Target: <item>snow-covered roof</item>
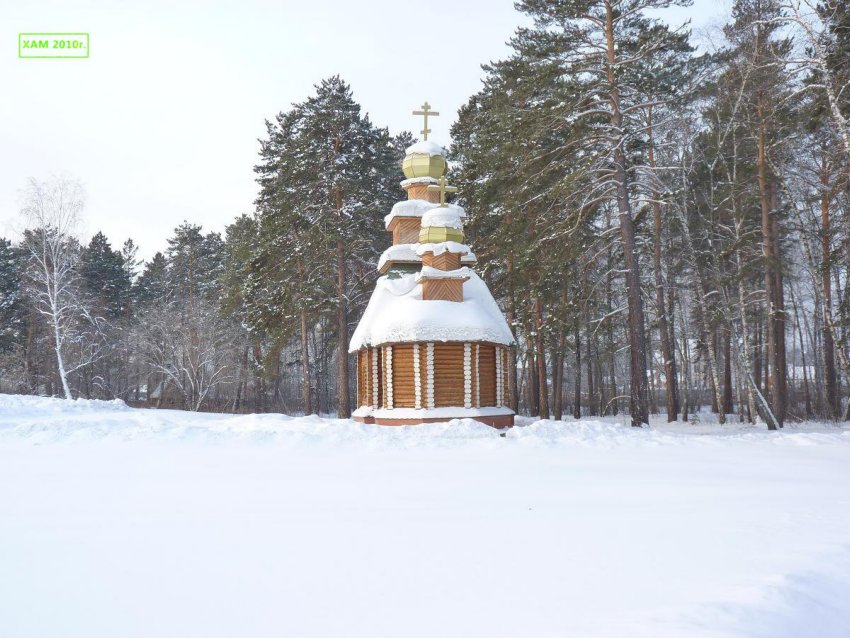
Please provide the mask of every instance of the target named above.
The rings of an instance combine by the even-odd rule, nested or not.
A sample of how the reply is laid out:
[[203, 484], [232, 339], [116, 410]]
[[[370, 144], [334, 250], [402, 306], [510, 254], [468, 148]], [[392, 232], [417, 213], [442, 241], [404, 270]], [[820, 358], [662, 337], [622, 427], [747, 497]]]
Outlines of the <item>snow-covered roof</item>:
[[437, 184], [439, 183], [437, 179], [429, 176], [422, 177], [416, 177], [403, 180], [399, 183], [402, 188], [418, 184]]
[[417, 199], [398, 201], [391, 210], [391, 212], [384, 217], [385, 226], [389, 227], [391, 221], [397, 217], [421, 217], [426, 212], [435, 206], [435, 204], [426, 200]]
[[381, 271], [388, 261], [397, 262], [408, 262], [417, 263], [422, 261], [420, 256], [416, 252], [415, 248], [419, 244], [399, 244], [391, 246], [384, 251], [381, 256], [378, 263], [378, 270]]
[[393, 279], [384, 276], [379, 278], [366, 310], [353, 335], [349, 345], [349, 351], [353, 352], [368, 346], [376, 346], [388, 343], [465, 341], [470, 342], [487, 342], [509, 345], [514, 343], [513, 336], [499, 308], [486, 285], [474, 272], [470, 271], [468, 280], [463, 283], [463, 301], [422, 300], [422, 286], [416, 282], [416, 275], [412, 274]]
[[422, 255], [426, 252], [432, 252], [437, 256], [447, 251], [461, 254], [461, 262], [465, 264], [473, 264], [477, 262], [477, 258], [467, 245], [449, 241], [432, 244], [400, 244], [391, 246], [384, 251], [379, 259], [378, 266], [378, 271], [382, 271], [387, 262], [422, 263]]
[[465, 244], [453, 241], [444, 241], [446, 242], [416, 244], [415, 250], [417, 255], [421, 256], [429, 252], [433, 253], [436, 257], [446, 252], [455, 253], [463, 255], [467, 255], [472, 254], [471, 248]]
[[422, 154], [446, 156], [446, 150], [441, 146], [431, 141], [426, 140], [415, 143], [406, 149], [406, 153], [408, 155], [417, 153]]
[[462, 230], [463, 228], [462, 216], [464, 212], [462, 208], [458, 206], [447, 206], [443, 207], [436, 207], [427, 211], [422, 215], [421, 224], [422, 228], [429, 227], [439, 227], [452, 228]]
[[[397, 202], [392, 208], [390, 213], [384, 217], [385, 226], [388, 227], [393, 219], [399, 217], [423, 217], [428, 211], [441, 208], [438, 204], [420, 199], [410, 199]], [[448, 209], [454, 211], [462, 220], [466, 215], [465, 210], [460, 206], [449, 204], [441, 209], [444, 210]]]
[[448, 271], [428, 266], [422, 266], [421, 270], [415, 276], [417, 282], [421, 282], [424, 279], [454, 279], [471, 276], [473, 271], [468, 267], [462, 267], [458, 269]]

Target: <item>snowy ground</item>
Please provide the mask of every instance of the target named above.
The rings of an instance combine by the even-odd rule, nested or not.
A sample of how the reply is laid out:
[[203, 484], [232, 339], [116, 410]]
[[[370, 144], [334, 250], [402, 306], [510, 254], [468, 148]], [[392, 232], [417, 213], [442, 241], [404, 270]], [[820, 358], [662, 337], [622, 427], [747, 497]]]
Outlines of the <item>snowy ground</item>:
[[733, 426], [700, 425], [635, 431], [614, 421], [538, 422], [515, 428], [505, 435], [471, 422], [388, 429], [314, 417], [196, 415], [178, 412], [133, 410], [117, 403], [77, 402], [0, 395], [0, 637], [110, 637], [476, 636], [665, 637], [693, 636], [850, 637], [850, 430], [816, 423], [775, 433]]

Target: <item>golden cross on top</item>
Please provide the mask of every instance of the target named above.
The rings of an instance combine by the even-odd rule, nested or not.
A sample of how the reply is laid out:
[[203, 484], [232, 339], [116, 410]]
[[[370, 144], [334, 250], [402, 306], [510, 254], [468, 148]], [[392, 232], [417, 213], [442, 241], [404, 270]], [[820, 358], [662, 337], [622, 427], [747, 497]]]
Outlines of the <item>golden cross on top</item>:
[[428, 116], [439, 116], [439, 112], [429, 110], [432, 109], [427, 101], [422, 105], [421, 110], [412, 111], [414, 115], [420, 115], [424, 117], [424, 127], [421, 132], [423, 135], [423, 139], [427, 141], [428, 135], [431, 131], [428, 127]]
[[440, 191], [440, 207], [446, 207], [446, 193], [453, 193], [458, 191], [457, 187], [448, 186], [448, 182], [444, 175], [439, 180], [439, 185], [430, 185], [426, 188], [430, 191]]

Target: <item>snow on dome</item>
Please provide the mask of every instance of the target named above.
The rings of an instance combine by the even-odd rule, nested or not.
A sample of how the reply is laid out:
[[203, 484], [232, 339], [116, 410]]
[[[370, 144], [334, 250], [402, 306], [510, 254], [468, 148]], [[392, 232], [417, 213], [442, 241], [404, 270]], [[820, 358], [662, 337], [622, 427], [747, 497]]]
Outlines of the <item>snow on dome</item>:
[[415, 154], [421, 154], [446, 156], [446, 150], [439, 145], [431, 141], [421, 141], [412, 145], [406, 149], [406, 155]]
[[446, 252], [457, 253], [462, 255], [468, 255], [472, 254], [469, 246], [453, 241], [444, 241], [446, 242], [418, 244], [415, 250], [417, 255], [421, 256], [429, 252], [436, 256], [438, 256]]
[[422, 228], [432, 227], [455, 228], [453, 229], [463, 230], [463, 223], [461, 219], [461, 213], [463, 209], [457, 206], [447, 206], [445, 207], [437, 207], [427, 211], [422, 217], [421, 224]]
[[387, 343], [460, 341], [465, 342], [487, 342], [505, 345], [514, 345], [513, 336], [499, 308], [486, 285], [474, 272], [470, 271], [468, 280], [463, 283], [463, 301], [422, 300], [422, 286], [416, 282], [416, 276], [412, 274], [393, 279], [380, 277], [364, 314], [353, 335], [349, 345], [349, 352], [354, 352], [364, 347], [382, 345]]
[[384, 266], [388, 261], [399, 262], [422, 262], [418, 254], [414, 249], [415, 244], [398, 244], [388, 247], [382, 254], [378, 263], [378, 270], [382, 271]]

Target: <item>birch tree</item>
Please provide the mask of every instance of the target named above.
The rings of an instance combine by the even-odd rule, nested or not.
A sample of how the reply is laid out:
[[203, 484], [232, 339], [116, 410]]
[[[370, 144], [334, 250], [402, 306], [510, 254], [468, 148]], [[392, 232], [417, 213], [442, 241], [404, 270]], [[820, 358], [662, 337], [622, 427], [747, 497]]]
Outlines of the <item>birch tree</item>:
[[89, 365], [98, 358], [101, 348], [101, 320], [92, 316], [82, 300], [78, 283], [78, 265], [80, 258], [80, 246], [75, 236], [84, 204], [84, 191], [79, 183], [69, 178], [59, 176], [43, 183], [31, 178], [26, 189], [22, 213], [26, 219], [27, 227], [24, 233], [23, 246], [29, 259], [28, 288], [36, 309], [45, 319], [50, 329], [58, 376], [64, 397], [71, 400], [73, 396], [69, 381], [69, 375]]

